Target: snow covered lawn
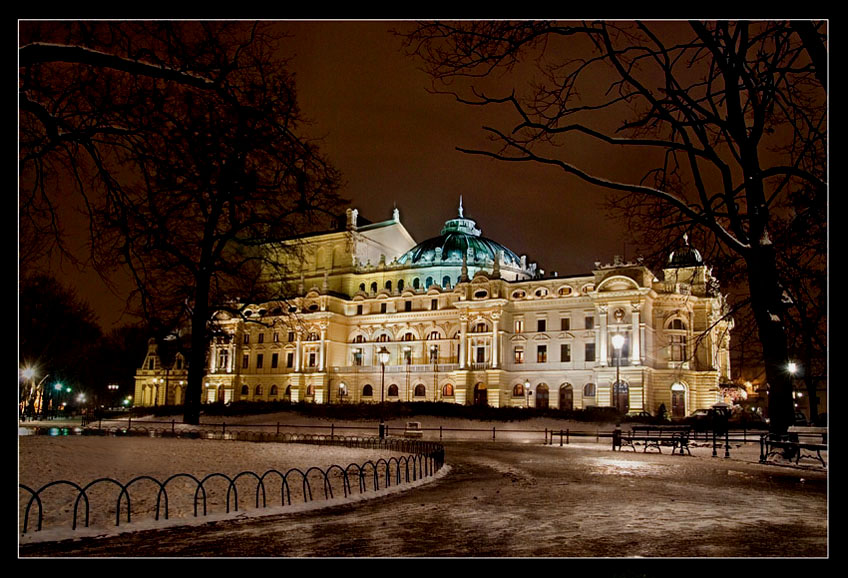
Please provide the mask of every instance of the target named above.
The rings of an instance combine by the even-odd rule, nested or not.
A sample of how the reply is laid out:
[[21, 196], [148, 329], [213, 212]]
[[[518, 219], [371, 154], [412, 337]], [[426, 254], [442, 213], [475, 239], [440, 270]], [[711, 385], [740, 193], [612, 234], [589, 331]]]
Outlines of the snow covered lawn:
[[[163, 526], [176, 523], [203, 523], [226, 517], [297, 511], [345, 501], [338, 468], [334, 468], [333, 501], [325, 500], [323, 473], [313, 470], [308, 474], [309, 488], [304, 490], [302, 475], [288, 476], [291, 506], [285, 497], [281, 475], [272, 475], [264, 479], [265, 507], [256, 508], [258, 477], [273, 469], [283, 474], [296, 467], [304, 472], [314, 467], [325, 470], [334, 465], [346, 468], [352, 463], [359, 464], [403, 455], [383, 450], [310, 445], [171, 438], [92, 436], [45, 436], [19, 435], [19, 482], [35, 490], [52, 481], [67, 480], [83, 486], [101, 478], [111, 478], [125, 485], [139, 476], [149, 476], [163, 483], [176, 474], [190, 474], [195, 480], [183, 475], [167, 483], [168, 521], [164, 520], [164, 497], [160, 505], [160, 521], [154, 520], [159, 484], [144, 478], [130, 485], [131, 523], [127, 524], [126, 499], [122, 500], [120, 526], [116, 527], [116, 506], [122, 488], [110, 482], [99, 482], [86, 491], [91, 509], [90, 528], [84, 528], [84, 502], [80, 503], [77, 516], [77, 530], [72, 530], [74, 503], [80, 491], [68, 485], [53, 486], [41, 493], [44, 519], [42, 531], [36, 532], [36, 505], [32, 506], [27, 531], [21, 538], [21, 543]], [[229, 481], [221, 476], [212, 476], [203, 483], [208, 516], [204, 516], [201, 502], [198, 518], [194, 517], [195, 494], [200, 480], [211, 474], [223, 474], [232, 479], [244, 471], [253, 472], [239, 477], [235, 485], [238, 497], [238, 512], [234, 506], [236, 496], [230, 495], [227, 515]], [[401, 489], [396, 487], [374, 492], [372, 485], [360, 496], [357, 478], [350, 476], [352, 499], [365, 499]], [[31, 493], [21, 490], [19, 494], [19, 529], [23, 529], [23, 513]], [[303, 494], [311, 489], [312, 500], [306, 501]]]

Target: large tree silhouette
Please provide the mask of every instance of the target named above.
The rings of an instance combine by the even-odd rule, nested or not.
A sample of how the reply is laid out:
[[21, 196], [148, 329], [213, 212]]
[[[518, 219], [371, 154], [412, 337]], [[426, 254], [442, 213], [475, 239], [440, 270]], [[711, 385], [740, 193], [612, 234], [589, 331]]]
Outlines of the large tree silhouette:
[[305, 137], [293, 79], [278, 51], [273, 26], [241, 22], [162, 22], [94, 23], [39, 23], [22, 25], [20, 63], [22, 220], [39, 233], [61, 232], [55, 200], [75, 192], [84, 200], [90, 222], [94, 262], [103, 273], [118, 265], [130, 270], [138, 288], [134, 295], [142, 315], [161, 329], [190, 327], [191, 343], [184, 421], [198, 424], [206, 350], [215, 311], [278, 297], [285, 261], [268, 257], [285, 250], [283, 241], [308, 230], [338, 207], [338, 174]]
[[[403, 33], [408, 51], [420, 59], [433, 78], [436, 91], [449, 92], [468, 105], [498, 108], [503, 124], [483, 127], [491, 139], [491, 148], [458, 149], [510, 162], [534, 163], [553, 167], [606, 191], [619, 215], [624, 212], [633, 232], [649, 233], [655, 246], [668, 247], [685, 232], [712, 250], [712, 255], [729, 266], [724, 277], [741, 276], [762, 349], [762, 359], [770, 388], [769, 411], [773, 431], [784, 431], [793, 421], [792, 383], [788, 372], [790, 320], [815, 319], [806, 326], [810, 343], [821, 343], [826, 263], [820, 242], [826, 235], [827, 58], [825, 25], [811, 22], [498, 22], [422, 23]], [[789, 238], [802, 222], [813, 237], [794, 256], [807, 255], [800, 267], [786, 268], [794, 259]], [[500, 93], [496, 88], [509, 71], [530, 79], [517, 90]], [[800, 288], [797, 275], [808, 275], [813, 268], [816, 281]], [[595, 152], [595, 159], [587, 159], [586, 150]]]

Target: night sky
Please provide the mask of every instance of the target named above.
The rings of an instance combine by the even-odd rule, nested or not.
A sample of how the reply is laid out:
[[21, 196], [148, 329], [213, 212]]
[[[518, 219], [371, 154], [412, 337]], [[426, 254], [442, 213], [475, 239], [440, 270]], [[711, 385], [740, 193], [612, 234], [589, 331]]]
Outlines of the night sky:
[[[555, 169], [524, 163], [508, 163], [458, 152], [456, 146], [486, 148], [487, 141], [481, 127], [492, 123], [498, 111], [460, 104], [452, 96], [428, 93], [430, 78], [417, 67], [421, 64], [402, 53], [402, 41], [389, 31], [410, 24], [399, 22], [279, 22], [292, 36], [286, 42], [304, 115], [313, 121], [307, 133], [322, 140], [325, 153], [342, 173], [345, 184], [340, 193], [372, 223], [391, 218], [393, 206], [398, 206], [402, 222], [418, 242], [438, 234], [445, 220], [455, 217], [461, 194], [466, 216], [476, 220], [484, 235], [537, 262], [548, 276], [556, 272], [561, 276], [590, 273], [595, 261], [611, 262], [615, 253], [635, 257], [615, 223], [607, 222], [601, 205], [605, 193]], [[133, 320], [129, 317], [120, 318], [127, 295], [113, 295], [94, 273], [80, 275], [67, 266], [53, 271], [94, 308], [105, 331]], [[609, 160], [599, 151], [581, 151], [581, 155], [594, 154], [587, 162], [610, 177], [617, 167], [603, 165]], [[510, 78], [503, 78], [505, 90], [515, 84]]]

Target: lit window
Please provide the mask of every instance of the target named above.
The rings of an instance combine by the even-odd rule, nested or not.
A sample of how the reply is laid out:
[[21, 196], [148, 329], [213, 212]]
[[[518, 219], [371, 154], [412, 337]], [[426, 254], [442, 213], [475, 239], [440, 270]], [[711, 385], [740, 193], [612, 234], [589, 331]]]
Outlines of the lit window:
[[515, 333], [522, 333], [524, 330], [524, 320], [520, 319], [516, 320], [515, 321]]
[[516, 347], [514, 350], [514, 364], [520, 364], [524, 363], [524, 351], [523, 347]]
[[595, 384], [591, 383], [588, 383], [584, 386], [583, 391], [583, 396], [586, 397], [595, 397]]
[[519, 383], [514, 386], [512, 395], [514, 396], [512, 397], [523, 397], [524, 395], [524, 388], [523, 384]]
[[454, 394], [454, 389], [452, 385], [450, 384], [446, 384], [443, 389], [443, 396], [448, 397], [452, 397]]
[[538, 345], [537, 348], [537, 363], [547, 363], [547, 345]]

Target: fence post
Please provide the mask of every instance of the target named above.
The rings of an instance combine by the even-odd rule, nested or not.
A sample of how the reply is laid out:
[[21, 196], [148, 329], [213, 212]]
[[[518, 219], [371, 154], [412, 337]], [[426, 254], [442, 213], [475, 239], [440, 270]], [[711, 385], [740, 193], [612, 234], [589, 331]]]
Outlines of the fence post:
[[276, 435], [279, 436], [280, 430], [280, 425], [279, 420], [276, 425]]
[[495, 440], [495, 428], [493, 425], [492, 431], [493, 429], [493, 434], [492, 439]]
[[440, 442], [442, 439], [442, 427], [440, 424], [439, 429], [439, 436]]
[[[548, 445], [548, 431], [546, 427], [545, 429], [545, 444], [543, 445]], [[553, 428], [551, 431], [551, 440], [553, 436]]]
[[568, 445], [570, 443], [569, 438], [569, 434], [570, 430], [568, 429], [566, 429], [566, 445]]
[[172, 419], [172, 434], [176, 433], [175, 432], [175, 421], [176, 420]]
[[222, 436], [225, 435], [226, 425], [226, 423], [224, 422], [222, 422]]
[[725, 458], [729, 458], [730, 456], [730, 451], [729, 453], [730, 448], [729, 443], [729, 431], [725, 430]]
[[334, 437], [334, 424], [331, 424], [331, 441]]
[[563, 445], [563, 432], [561, 429], [559, 433], [560, 435], [560, 447], [564, 446]]
[[128, 427], [127, 429], [128, 433], [131, 428], [131, 420], [132, 418], [131, 413], [128, 418]]
[[712, 431], [712, 438], [713, 444], [712, 453], [712, 457], [717, 457], [716, 442], [716, 433], [714, 429]]

